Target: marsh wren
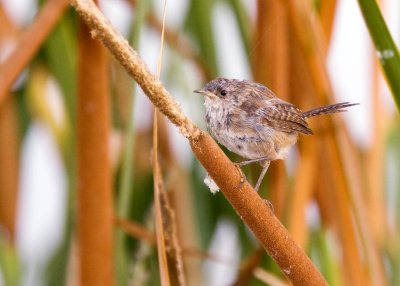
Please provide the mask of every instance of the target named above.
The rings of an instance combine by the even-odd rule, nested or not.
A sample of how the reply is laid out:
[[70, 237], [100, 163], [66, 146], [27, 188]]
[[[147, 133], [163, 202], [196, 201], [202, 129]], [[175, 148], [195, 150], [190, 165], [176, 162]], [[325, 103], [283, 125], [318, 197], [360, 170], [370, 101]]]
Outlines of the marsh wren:
[[303, 112], [295, 106], [276, 97], [274, 93], [262, 84], [246, 80], [216, 78], [205, 85], [203, 89], [193, 91], [204, 95], [205, 120], [212, 136], [221, 144], [233, 152], [248, 160], [238, 163], [240, 167], [257, 161], [263, 168], [254, 189], [258, 190], [271, 162], [279, 159], [283, 160], [287, 157], [290, 147], [296, 143], [300, 133], [308, 135], [314, 134], [305, 120], [310, 117], [326, 114], [347, 111], [344, 108], [359, 104], [346, 102], [324, 106]]

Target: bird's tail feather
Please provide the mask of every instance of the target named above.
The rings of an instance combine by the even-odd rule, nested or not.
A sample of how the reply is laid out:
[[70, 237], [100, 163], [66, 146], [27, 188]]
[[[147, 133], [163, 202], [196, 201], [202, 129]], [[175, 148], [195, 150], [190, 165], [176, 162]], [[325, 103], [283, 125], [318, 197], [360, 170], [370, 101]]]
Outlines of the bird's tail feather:
[[307, 111], [302, 113], [302, 115], [306, 118], [307, 118], [320, 115], [334, 113], [347, 111], [346, 108], [352, 106], [360, 104], [358, 103], [343, 102], [341, 103], [340, 103], [324, 106]]

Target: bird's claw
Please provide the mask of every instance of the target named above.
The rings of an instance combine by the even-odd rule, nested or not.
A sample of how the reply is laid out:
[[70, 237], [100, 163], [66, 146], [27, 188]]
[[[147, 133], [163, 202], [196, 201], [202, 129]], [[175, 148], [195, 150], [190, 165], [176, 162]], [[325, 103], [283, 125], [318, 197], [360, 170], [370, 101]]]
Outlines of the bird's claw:
[[264, 199], [265, 204], [266, 204], [270, 209], [274, 214], [274, 207], [271, 201], [270, 201], [266, 199]]
[[235, 166], [239, 172], [241, 176], [240, 182], [240, 186], [244, 186], [243, 185], [246, 180], [246, 177], [240, 167], [240, 164], [238, 163], [234, 163]]

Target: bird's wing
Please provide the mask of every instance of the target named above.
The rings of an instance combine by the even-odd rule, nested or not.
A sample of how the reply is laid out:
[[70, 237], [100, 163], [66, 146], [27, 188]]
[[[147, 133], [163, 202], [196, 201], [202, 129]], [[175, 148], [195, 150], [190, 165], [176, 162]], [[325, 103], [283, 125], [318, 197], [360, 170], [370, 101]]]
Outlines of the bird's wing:
[[312, 131], [302, 115], [302, 111], [295, 106], [277, 98], [272, 99], [256, 100], [248, 100], [243, 102], [236, 110], [237, 111], [231, 113], [227, 122], [230, 127], [234, 129], [236, 133], [241, 132], [247, 134], [252, 137], [262, 136], [263, 131], [266, 131], [260, 126], [268, 126], [274, 129], [274, 130], [289, 133], [298, 132], [306, 134], [312, 134]]
[[262, 138], [260, 131], [256, 126], [255, 122], [244, 113], [243, 113], [239, 111], [237, 112], [233, 112], [230, 116], [228, 125], [231, 130], [240, 137], [244, 139], [246, 139], [254, 141], [260, 141]]
[[260, 116], [261, 122], [267, 125], [272, 127], [276, 130], [285, 132], [290, 133], [294, 132], [298, 132], [306, 134], [312, 134], [312, 131], [309, 127], [307, 123], [304, 119], [302, 115], [302, 111], [295, 106], [279, 99], [270, 100], [268, 105], [265, 105], [261, 108], [257, 110], [257, 114]]

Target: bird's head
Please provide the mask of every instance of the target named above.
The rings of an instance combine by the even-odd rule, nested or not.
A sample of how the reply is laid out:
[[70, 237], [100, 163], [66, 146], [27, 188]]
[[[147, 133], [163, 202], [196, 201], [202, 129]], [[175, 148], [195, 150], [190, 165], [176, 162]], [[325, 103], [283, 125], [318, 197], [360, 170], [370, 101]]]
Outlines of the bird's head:
[[230, 103], [235, 104], [241, 103], [251, 97], [257, 97], [266, 98], [263, 96], [273, 97], [273, 93], [267, 88], [261, 84], [246, 80], [231, 79], [223, 78], [217, 78], [210, 81], [201, 89], [194, 90], [195, 94], [196, 93], [202, 94], [205, 98], [206, 101], [214, 101]]

